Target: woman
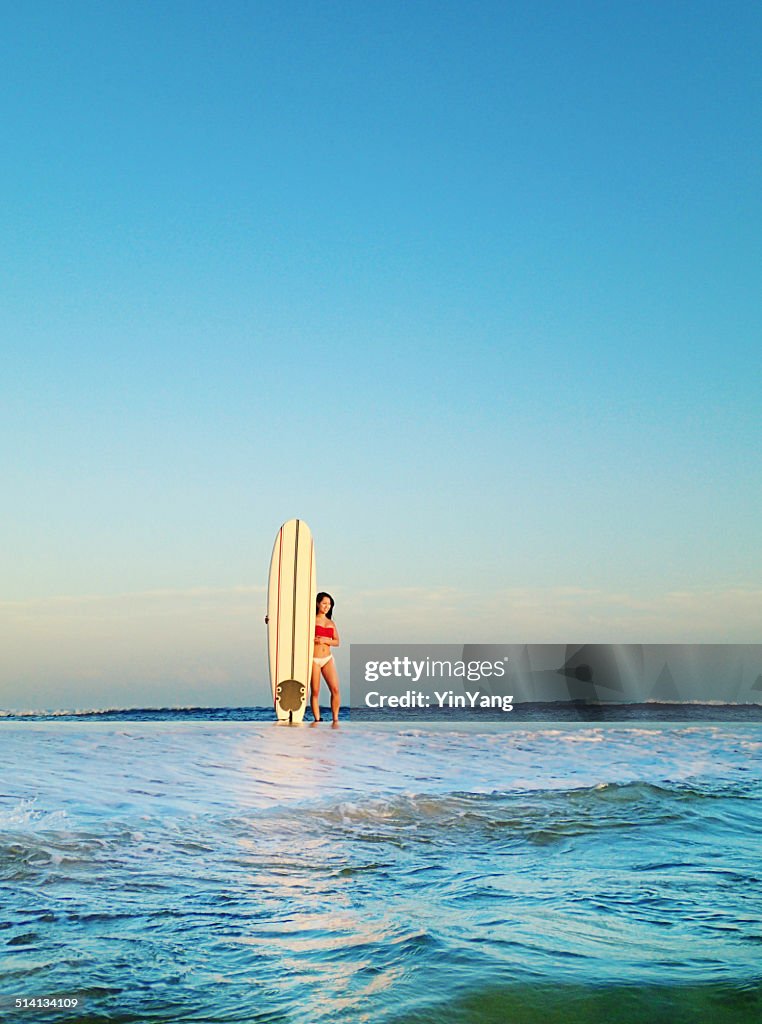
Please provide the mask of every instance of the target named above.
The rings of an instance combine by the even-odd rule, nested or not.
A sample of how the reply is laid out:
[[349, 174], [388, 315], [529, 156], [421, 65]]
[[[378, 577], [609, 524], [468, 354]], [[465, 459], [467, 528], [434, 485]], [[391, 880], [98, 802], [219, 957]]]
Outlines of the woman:
[[321, 672], [330, 690], [332, 719], [334, 724], [338, 722], [340, 702], [338, 676], [331, 649], [340, 645], [338, 630], [332, 620], [334, 601], [330, 595], [324, 592], [319, 592], [316, 599], [316, 614], [311, 686], [311, 707], [314, 720], [320, 721], [319, 697]]

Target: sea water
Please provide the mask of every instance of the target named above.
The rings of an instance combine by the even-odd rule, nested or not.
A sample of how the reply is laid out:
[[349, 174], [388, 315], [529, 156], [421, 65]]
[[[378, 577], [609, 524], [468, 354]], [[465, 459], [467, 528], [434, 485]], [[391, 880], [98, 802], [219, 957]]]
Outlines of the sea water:
[[[0, 1019], [73, 1022], [307, 1022], [600, 1024], [753, 1022], [762, 1019], [762, 723], [495, 724], [408, 727], [359, 723], [289, 727], [266, 721], [190, 721], [179, 714], [162, 721], [0, 720]], [[77, 997], [78, 1009], [15, 1010], [14, 1000]]]

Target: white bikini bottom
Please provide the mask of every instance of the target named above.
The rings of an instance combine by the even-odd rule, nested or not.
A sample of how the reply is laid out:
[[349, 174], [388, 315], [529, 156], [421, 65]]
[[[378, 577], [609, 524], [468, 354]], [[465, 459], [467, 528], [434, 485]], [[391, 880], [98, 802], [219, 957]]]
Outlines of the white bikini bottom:
[[326, 657], [320, 658], [313, 658], [313, 664], [321, 668], [331, 660], [332, 660], [332, 654], [330, 654]]

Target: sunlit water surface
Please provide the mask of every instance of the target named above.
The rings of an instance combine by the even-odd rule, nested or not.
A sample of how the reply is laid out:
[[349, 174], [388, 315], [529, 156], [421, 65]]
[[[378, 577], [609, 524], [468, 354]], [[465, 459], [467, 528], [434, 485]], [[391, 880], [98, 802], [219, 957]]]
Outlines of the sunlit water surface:
[[752, 1022], [762, 1019], [762, 724], [726, 724], [412, 728], [362, 725], [279, 727], [269, 722], [176, 722], [33, 721], [0, 723], [0, 988], [8, 1021], [23, 1018], [7, 1009], [11, 998], [77, 994], [81, 1009], [23, 1016], [25, 1020], [152, 1022], [501, 1022]]

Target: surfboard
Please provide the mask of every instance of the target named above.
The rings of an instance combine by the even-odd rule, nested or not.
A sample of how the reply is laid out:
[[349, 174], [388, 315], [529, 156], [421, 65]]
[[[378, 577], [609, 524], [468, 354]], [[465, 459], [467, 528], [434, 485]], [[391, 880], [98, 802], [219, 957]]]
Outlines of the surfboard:
[[293, 519], [283, 524], [277, 534], [270, 563], [268, 593], [268, 639], [269, 667], [274, 706], [278, 721], [302, 722], [309, 696], [314, 637], [316, 586], [314, 543], [310, 529], [303, 520]]

